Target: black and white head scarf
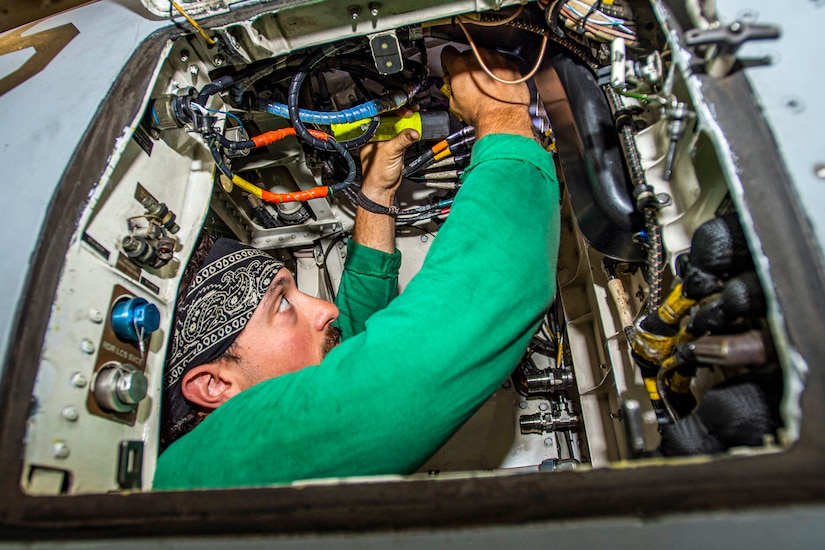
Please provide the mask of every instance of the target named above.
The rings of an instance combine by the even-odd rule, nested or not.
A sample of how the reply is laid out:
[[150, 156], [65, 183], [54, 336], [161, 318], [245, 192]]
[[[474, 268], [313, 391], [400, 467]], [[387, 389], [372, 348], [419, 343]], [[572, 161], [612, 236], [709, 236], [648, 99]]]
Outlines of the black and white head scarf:
[[165, 425], [174, 424], [192, 413], [194, 408], [183, 396], [181, 389], [181, 380], [185, 373], [195, 367], [215, 361], [225, 353], [246, 325], [275, 277], [284, 264], [264, 252], [230, 239], [217, 239], [178, 308], [173, 334], [167, 359], [163, 393]]

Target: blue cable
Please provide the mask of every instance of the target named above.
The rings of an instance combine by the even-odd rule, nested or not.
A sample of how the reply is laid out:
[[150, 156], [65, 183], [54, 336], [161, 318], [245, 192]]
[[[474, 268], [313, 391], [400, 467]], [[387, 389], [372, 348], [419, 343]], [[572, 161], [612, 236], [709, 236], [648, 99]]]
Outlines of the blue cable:
[[[406, 95], [398, 92], [337, 112], [325, 112], [299, 109], [299, 117], [302, 122], [312, 124], [325, 125], [350, 123], [375, 117], [383, 113], [398, 109], [406, 103]], [[289, 119], [289, 109], [287, 105], [275, 102], [258, 99], [257, 108], [279, 117]]]
[[207, 111], [215, 113], [221, 113], [226, 115], [234, 119], [238, 124], [240, 126], [243, 128], [243, 123], [239, 117], [233, 113], [227, 111], [223, 111], [215, 109], [205, 108]]

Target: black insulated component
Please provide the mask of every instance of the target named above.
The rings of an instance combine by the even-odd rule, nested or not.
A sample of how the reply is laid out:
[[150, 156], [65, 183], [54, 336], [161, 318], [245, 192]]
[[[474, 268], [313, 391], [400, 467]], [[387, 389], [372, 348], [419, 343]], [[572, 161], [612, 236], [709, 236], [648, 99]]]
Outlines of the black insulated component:
[[750, 269], [753, 265], [752, 260], [745, 236], [734, 214], [715, 218], [704, 223], [697, 229], [692, 238], [689, 259], [691, 264], [722, 279], [726, 279]]
[[676, 268], [677, 276], [682, 279], [683, 294], [687, 297], [694, 300], [700, 300], [722, 289], [722, 281], [711, 273], [706, 272], [690, 263], [690, 258], [689, 253], [679, 255], [676, 259]]
[[660, 450], [665, 456], [678, 456], [720, 453], [733, 447], [746, 446], [755, 447], [762, 446], [766, 436], [774, 436], [776, 431], [781, 425], [779, 407], [782, 391], [782, 383], [779, 375], [762, 380], [746, 377], [731, 379], [711, 389], [693, 414], [664, 430]]
[[742, 325], [753, 319], [764, 316], [766, 312], [766, 302], [757, 275], [753, 272], [748, 272], [729, 281], [724, 287], [720, 295], [713, 300], [702, 305], [691, 318], [687, 328], [688, 333], [697, 336], [709, 333], [721, 333], [738, 331]]
[[[643, 214], [637, 209], [637, 199], [633, 194], [633, 186], [626, 170], [623, 150], [612, 122], [613, 114], [603, 92], [589, 68], [576, 62], [566, 55], [559, 55], [546, 62], [534, 78], [541, 97], [545, 98], [544, 107], [553, 124], [559, 156], [574, 213], [580, 230], [587, 241], [597, 250], [608, 257], [623, 261], [640, 263], [646, 260], [645, 250], [635, 237], [645, 230]], [[643, 202], [649, 197], [651, 204], [659, 205], [651, 189], [643, 198]]]
[[267, 229], [279, 227], [283, 225], [267, 208], [261, 199], [251, 194], [247, 194], [246, 199], [252, 215], [261, 226]]
[[229, 75], [225, 75], [209, 83], [202, 88], [197, 97], [197, 103], [202, 106], [205, 106], [209, 98], [209, 97], [226, 89], [233, 85], [235, 81], [233, 77]]

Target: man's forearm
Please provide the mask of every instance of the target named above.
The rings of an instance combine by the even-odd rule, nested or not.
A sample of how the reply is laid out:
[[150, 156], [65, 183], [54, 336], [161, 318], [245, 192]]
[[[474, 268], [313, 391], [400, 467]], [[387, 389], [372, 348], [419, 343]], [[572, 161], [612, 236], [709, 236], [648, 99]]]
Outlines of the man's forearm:
[[[359, 206], [357, 210], [353, 234], [353, 240], [359, 244], [365, 246], [391, 254], [395, 252], [395, 218], [390, 215], [371, 212]], [[362, 190], [365, 196], [372, 201], [382, 206], [388, 207], [394, 204], [394, 192], [387, 190], [372, 190], [366, 182]]]

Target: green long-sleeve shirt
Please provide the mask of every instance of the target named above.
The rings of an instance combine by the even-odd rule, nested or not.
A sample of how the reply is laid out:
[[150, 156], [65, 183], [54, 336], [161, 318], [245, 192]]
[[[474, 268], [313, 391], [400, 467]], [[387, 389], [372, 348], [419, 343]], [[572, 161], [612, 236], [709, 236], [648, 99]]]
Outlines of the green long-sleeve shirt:
[[559, 228], [559, 191], [551, 157], [533, 140], [513, 135], [489, 135], [478, 141], [449, 217], [434, 242], [421, 269], [401, 295], [393, 299], [401, 254], [392, 255], [351, 244], [339, 294], [340, 324], [346, 338], [318, 365], [262, 382], [225, 402], [195, 429], [168, 448], [159, 460], [154, 481], [155, 489], [247, 486], [286, 483], [301, 479], [414, 472], [460, 427], [513, 370], [554, 295]]

